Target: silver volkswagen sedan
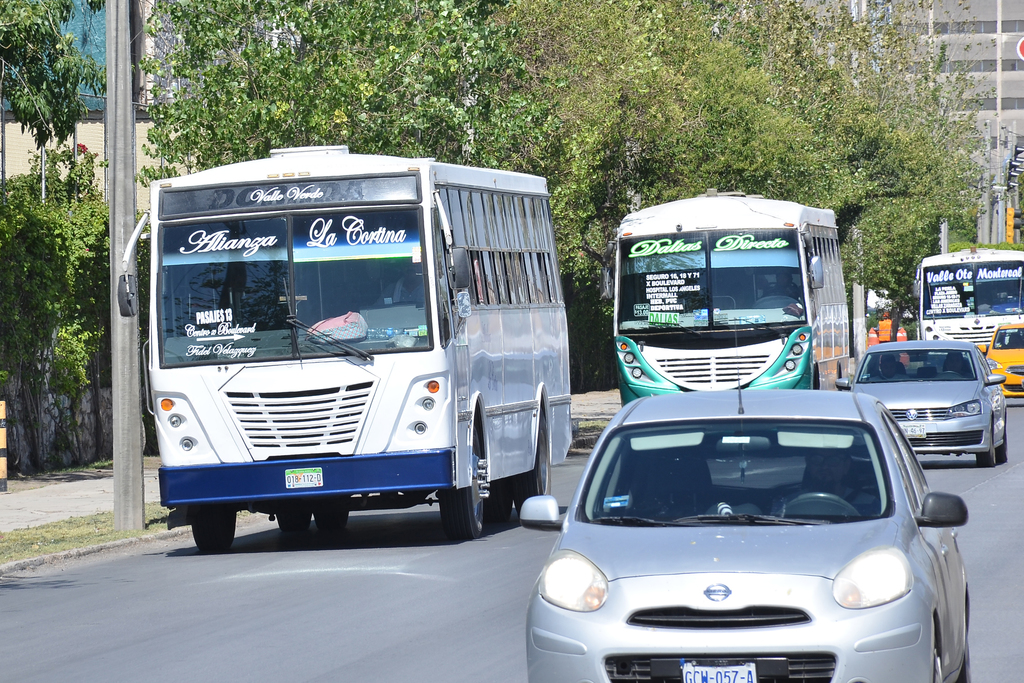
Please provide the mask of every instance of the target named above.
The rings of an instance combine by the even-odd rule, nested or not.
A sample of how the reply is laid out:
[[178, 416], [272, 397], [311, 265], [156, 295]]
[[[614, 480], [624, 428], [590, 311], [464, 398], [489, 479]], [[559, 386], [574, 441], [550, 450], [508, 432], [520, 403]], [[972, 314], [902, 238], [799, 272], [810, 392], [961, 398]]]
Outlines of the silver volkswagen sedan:
[[1008, 446], [1005, 425], [1005, 400], [1000, 386], [1005, 380], [1005, 376], [991, 373], [987, 363], [976, 346], [968, 342], [948, 341], [914, 341], [881, 344], [871, 347], [861, 360], [852, 382], [847, 379], [837, 381], [836, 387], [874, 395], [886, 405], [907, 435], [916, 452], [923, 454], [975, 454], [978, 467], [989, 467], [1006, 462]]
[[967, 583], [954, 528], [967, 523], [967, 508], [959, 496], [929, 491], [924, 474], [905, 435], [879, 401], [867, 394], [811, 391], [721, 391], [643, 398], [624, 406], [601, 435], [563, 519], [553, 496], [537, 496], [526, 500], [520, 518], [525, 527], [561, 531], [552, 553], [543, 567], [529, 603], [525, 630], [530, 683], [603, 683], [620, 681], [766, 683], [929, 683], [969, 681]]

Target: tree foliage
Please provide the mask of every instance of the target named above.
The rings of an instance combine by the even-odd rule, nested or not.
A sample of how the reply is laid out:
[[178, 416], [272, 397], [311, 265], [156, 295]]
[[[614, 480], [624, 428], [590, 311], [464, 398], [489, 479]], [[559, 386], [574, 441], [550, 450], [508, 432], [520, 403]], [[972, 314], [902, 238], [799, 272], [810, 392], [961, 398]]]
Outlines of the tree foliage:
[[96, 386], [100, 369], [110, 367], [103, 359], [109, 352], [106, 334], [109, 315], [107, 207], [94, 180], [97, 155], [80, 146], [77, 156], [70, 148], [47, 154], [48, 202], [40, 203], [40, 180], [37, 174], [11, 177], [7, 203], [0, 205], [0, 258], [7, 266], [0, 271], [0, 393], [8, 402], [9, 427], [16, 425], [29, 442], [10, 450], [14, 466], [26, 471], [46, 468], [54, 458], [63, 463], [92, 461], [98, 454], [81, 452], [75, 410], [89, 385]]
[[[72, 35], [62, 33], [62, 25], [71, 18], [74, 8], [73, 0], [4, 0], [0, 5], [0, 100], [6, 100], [15, 120], [31, 133], [39, 148], [53, 139], [62, 142], [72, 134], [75, 126], [88, 111], [79, 94], [82, 87], [103, 92], [103, 71], [92, 58], [83, 56], [77, 48]], [[88, 5], [95, 10], [102, 8], [104, 0], [89, 0]]]

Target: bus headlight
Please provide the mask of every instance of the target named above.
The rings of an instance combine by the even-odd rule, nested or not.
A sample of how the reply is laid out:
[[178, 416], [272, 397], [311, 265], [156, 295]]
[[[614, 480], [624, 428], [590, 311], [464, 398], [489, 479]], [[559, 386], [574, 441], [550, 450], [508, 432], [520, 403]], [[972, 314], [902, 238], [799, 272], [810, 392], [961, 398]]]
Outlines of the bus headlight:
[[792, 355], [797, 356], [801, 355], [804, 351], [804, 347], [799, 344], [794, 344], [792, 347]]
[[427, 430], [427, 424], [421, 421], [417, 421], [419, 422], [414, 423], [413, 428], [416, 434], [420, 435], [424, 434]]
[[173, 414], [168, 419], [168, 424], [173, 428], [177, 428], [181, 426], [184, 422], [184, 418], [177, 414]]
[[624, 362], [627, 364], [633, 364], [636, 360], [635, 356], [631, 352], [627, 352], [623, 357]]
[[183, 451], [188, 452], [194, 449], [196, 445], [195, 440], [189, 437], [181, 439], [180, 446]]
[[435, 406], [435, 402], [433, 398], [427, 397], [423, 399], [422, 404], [423, 408], [428, 411], [432, 410]]
[[634, 379], [640, 379], [643, 377], [643, 373], [642, 369], [638, 367], [633, 367], [630, 373]]
[[786, 370], [791, 372], [795, 370], [797, 366], [796, 362], [791, 359], [787, 360], [784, 366]]

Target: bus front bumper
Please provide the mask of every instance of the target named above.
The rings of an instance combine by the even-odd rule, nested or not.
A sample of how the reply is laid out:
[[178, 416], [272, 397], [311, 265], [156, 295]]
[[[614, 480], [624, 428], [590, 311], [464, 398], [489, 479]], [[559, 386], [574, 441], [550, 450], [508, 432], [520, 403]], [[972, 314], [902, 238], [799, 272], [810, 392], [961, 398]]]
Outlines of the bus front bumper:
[[[436, 450], [254, 462], [172, 467], [160, 467], [159, 474], [161, 504], [167, 508], [204, 504], [237, 504], [278, 499], [320, 497], [391, 492], [428, 491], [453, 487], [454, 448]], [[312, 471], [305, 486], [288, 485], [297, 479], [296, 470]]]

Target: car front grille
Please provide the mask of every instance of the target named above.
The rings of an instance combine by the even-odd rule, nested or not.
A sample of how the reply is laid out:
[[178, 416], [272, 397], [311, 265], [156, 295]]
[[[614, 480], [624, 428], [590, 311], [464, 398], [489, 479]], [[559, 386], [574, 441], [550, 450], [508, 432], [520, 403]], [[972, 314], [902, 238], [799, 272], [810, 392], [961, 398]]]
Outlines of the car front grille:
[[688, 385], [706, 385], [710, 389], [713, 385], [745, 383], [760, 375], [769, 363], [772, 357], [768, 355], [738, 357], [734, 356], [720, 356], [668, 359], [657, 360], [660, 370], [675, 381]]
[[354, 441], [357, 436], [373, 391], [374, 382], [365, 382], [348, 386], [289, 392], [225, 392], [229, 404], [250, 446], [255, 452], [269, 457], [290, 455], [301, 449], [311, 456], [322, 451], [325, 455], [350, 454], [354, 452]]
[[982, 443], [984, 434], [983, 430], [966, 431], [929, 434], [923, 438], [911, 438], [909, 440], [913, 447], [918, 448], [955, 447], [974, 446]]
[[967, 341], [976, 344], [988, 343], [991, 340], [995, 327], [961, 327], [960, 329], [949, 332], [947, 336], [959, 341]]
[[646, 610], [634, 613], [627, 622], [635, 626], [685, 629], [744, 628], [773, 627], [809, 623], [811, 618], [803, 611], [789, 608], [757, 606], [739, 610], [720, 611], [700, 610], [684, 607], [672, 607]]
[[916, 417], [912, 419], [906, 415], [909, 409], [900, 410], [889, 409], [894, 418], [899, 421], [937, 421], [947, 419], [949, 408], [918, 408]]
[[[798, 654], [729, 655], [725, 658], [703, 654], [611, 656], [605, 659], [605, 669], [610, 681], [617, 683], [649, 681], [670, 683], [674, 681], [681, 681], [681, 667], [677, 664], [681, 659], [696, 660], [719, 660], [724, 663], [757, 662], [758, 674], [758, 683], [828, 683], [833, 679], [836, 663], [835, 656], [827, 653], [802, 653]], [[669, 666], [657, 666], [658, 671], [652, 677], [652, 659], [658, 664]]]
[[1013, 392], [1020, 392], [1024, 391], [1024, 385], [1020, 384], [1011, 384], [1007, 383], [1002, 386], [1006, 391]]
[[1024, 375], [1024, 366], [1018, 365], [1016, 366], [1009, 366], [1005, 369], [1008, 373], [1016, 375]]

